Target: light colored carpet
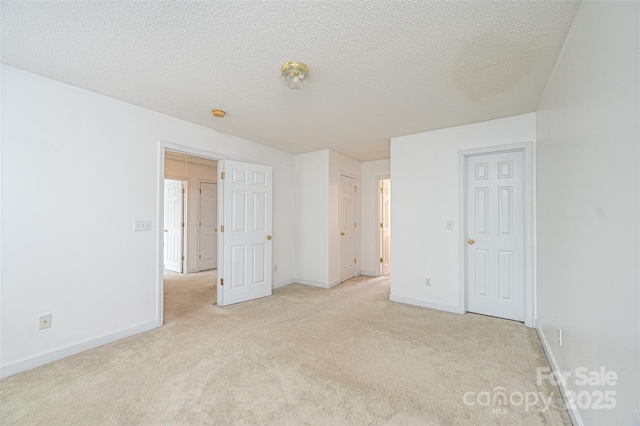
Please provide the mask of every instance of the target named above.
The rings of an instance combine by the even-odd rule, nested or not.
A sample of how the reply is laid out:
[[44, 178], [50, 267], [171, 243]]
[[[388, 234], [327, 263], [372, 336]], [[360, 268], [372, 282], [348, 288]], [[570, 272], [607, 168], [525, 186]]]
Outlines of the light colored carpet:
[[[165, 327], [123, 340], [4, 379], [0, 383], [0, 424], [91, 425], [114, 424], [164, 425], [237, 424], [325, 425], [376, 424], [403, 425], [524, 424], [570, 424], [557, 388], [547, 383], [536, 385], [536, 367], [549, 367], [535, 331], [515, 322], [472, 314], [457, 315], [389, 302], [389, 279], [358, 277], [330, 290], [295, 284], [274, 290], [274, 296], [223, 308], [212, 305], [215, 295], [213, 272], [182, 277], [168, 277], [165, 287]], [[516, 398], [508, 405], [482, 405], [483, 395], [493, 397], [502, 387], [507, 396], [537, 391], [553, 398], [550, 408], [544, 411], [542, 402], [528, 409]]]

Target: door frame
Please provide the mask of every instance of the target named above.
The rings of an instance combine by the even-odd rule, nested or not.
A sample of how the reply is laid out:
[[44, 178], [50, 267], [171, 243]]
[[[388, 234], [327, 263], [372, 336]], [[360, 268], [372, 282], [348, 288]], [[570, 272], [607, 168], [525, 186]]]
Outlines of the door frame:
[[[163, 256], [163, 248], [164, 234], [163, 230], [164, 218], [164, 183], [165, 161], [165, 152], [170, 151], [183, 154], [196, 156], [213, 160], [219, 161], [227, 159], [225, 155], [205, 150], [198, 149], [163, 141], [158, 141], [158, 172], [156, 177], [157, 187], [156, 226], [156, 308], [156, 327], [160, 327], [163, 325], [164, 303], [164, 279]], [[222, 220], [222, 182], [218, 180], [217, 194], [218, 202], [218, 229]], [[223, 237], [219, 235], [218, 242], [218, 265], [220, 265], [222, 260], [221, 246]], [[217, 291], [219, 291], [219, 280], [217, 280]], [[221, 274], [220, 267], [217, 274]], [[219, 168], [217, 172], [219, 176]]]
[[534, 165], [535, 157], [534, 142], [521, 142], [512, 144], [483, 147], [475, 149], [459, 151], [459, 201], [458, 205], [459, 241], [459, 259], [460, 263], [459, 290], [459, 306], [462, 314], [466, 313], [468, 308], [468, 295], [466, 241], [467, 230], [466, 225], [466, 163], [467, 157], [490, 154], [519, 151], [523, 153], [524, 213], [524, 324], [528, 327], [536, 327], [535, 271], [535, 169]]
[[[384, 175], [382, 176], [376, 176], [376, 202], [377, 220], [375, 224], [376, 234], [378, 243], [377, 254], [377, 259], [382, 257], [382, 249], [381, 245], [382, 235], [382, 231], [379, 225], [382, 221], [380, 205], [381, 199], [381, 194], [379, 190], [381, 185], [381, 181], [386, 180], [391, 180], [390, 175]], [[382, 276], [383, 268], [382, 263], [378, 261], [377, 276]]]

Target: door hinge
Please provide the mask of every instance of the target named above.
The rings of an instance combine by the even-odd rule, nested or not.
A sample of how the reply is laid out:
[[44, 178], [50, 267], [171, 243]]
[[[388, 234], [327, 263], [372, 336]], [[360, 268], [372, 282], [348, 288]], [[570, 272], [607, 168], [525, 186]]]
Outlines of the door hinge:
[[380, 188], [378, 189], [380, 189], [380, 193], [383, 193], [384, 192], [382, 187]]
[[381, 223], [379, 224], [380, 228], [383, 228], [383, 223]]
[[357, 223], [354, 222], [354, 228], [357, 228]]
[[199, 259], [201, 259], [201, 255], [199, 255]]
[[184, 260], [184, 256], [181, 256], [180, 259], [183, 260]]
[[357, 188], [359, 187], [355, 186], [354, 187], [354, 192], [357, 192]]
[[383, 263], [383, 259], [381, 256], [380, 261], [380, 263]]
[[223, 224], [220, 228], [220, 232], [224, 232], [224, 226]]
[[185, 225], [185, 223], [183, 222], [181, 222], [181, 227], [184, 227]]
[[357, 263], [357, 259], [355, 257], [354, 259], [354, 263]]
[[183, 187], [181, 190], [181, 193], [185, 193], [185, 189]]
[[222, 172], [221, 175], [221, 179], [225, 179], [225, 172]]
[[202, 225], [200, 221], [199, 224], [200, 228]]
[[200, 188], [200, 191], [199, 189], [201, 195], [202, 191]]
[[223, 286], [224, 286], [224, 280], [222, 277], [220, 280], [220, 285]]

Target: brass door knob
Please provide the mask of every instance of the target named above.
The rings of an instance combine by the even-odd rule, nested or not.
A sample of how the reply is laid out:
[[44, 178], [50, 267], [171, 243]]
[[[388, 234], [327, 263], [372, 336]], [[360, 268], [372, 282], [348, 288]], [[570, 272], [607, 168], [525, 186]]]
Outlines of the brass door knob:
[[476, 242], [472, 239], [468, 239], [468, 244], [471, 245], [475, 243]]
[[165, 234], [167, 231], [168, 233], [168, 229], [164, 229]]
[[267, 237], [267, 240], [271, 240], [272, 238], [272, 236], [271, 235], [267, 235], [266, 239]]
[[341, 232], [341, 236], [345, 236], [345, 232]]

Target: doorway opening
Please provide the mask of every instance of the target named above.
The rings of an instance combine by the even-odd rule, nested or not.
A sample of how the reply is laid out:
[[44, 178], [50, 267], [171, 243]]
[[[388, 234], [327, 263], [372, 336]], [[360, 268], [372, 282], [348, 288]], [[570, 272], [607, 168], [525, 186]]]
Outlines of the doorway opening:
[[391, 224], [390, 220], [391, 208], [391, 180], [388, 178], [378, 178], [378, 225], [379, 256], [380, 260], [379, 273], [380, 276], [388, 276], [391, 272]]
[[218, 190], [217, 186], [218, 160], [182, 152], [169, 150], [164, 150], [163, 167], [164, 171], [163, 182], [164, 207], [163, 270], [162, 277], [163, 299], [162, 308], [167, 320], [196, 309], [202, 304], [217, 304], [218, 228]]

